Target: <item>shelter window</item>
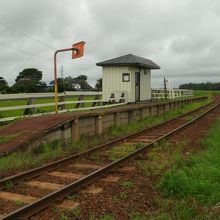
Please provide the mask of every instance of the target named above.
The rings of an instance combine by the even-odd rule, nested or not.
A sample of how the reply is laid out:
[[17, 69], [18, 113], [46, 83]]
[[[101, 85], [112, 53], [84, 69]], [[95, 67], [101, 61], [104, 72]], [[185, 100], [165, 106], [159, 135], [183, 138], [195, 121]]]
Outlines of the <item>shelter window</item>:
[[130, 73], [123, 73], [122, 76], [122, 81], [125, 82], [130, 82]]

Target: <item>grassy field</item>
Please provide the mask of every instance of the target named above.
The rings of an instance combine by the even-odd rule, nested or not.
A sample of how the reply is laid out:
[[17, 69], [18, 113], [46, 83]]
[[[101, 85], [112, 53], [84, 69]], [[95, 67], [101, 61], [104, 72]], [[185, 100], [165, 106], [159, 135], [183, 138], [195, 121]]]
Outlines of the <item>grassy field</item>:
[[[55, 141], [49, 144], [42, 146], [37, 149], [30, 152], [22, 153], [17, 153], [6, 156], [0, 159], [0, 176], [5, 174], [9, 172], [13, 172], [20, 169], [28, 169], [36, 166], [41, 165], [47, 161], [56, 160], [54, 159], [60, 158], [66, 155], [82, 151], [93, 146], [100, 144], [112, 139], [135, 131], [144, 127], [148, 127], [157, 124], [174, 117], [192, 110], [208, 103], [211, 100], [205, 100], [205, 101], [183, 106], [183, 107], [169, 112], [165, 114], [159, 116], [147, 117], [139, 121], [128, 124], [127, 125], [113, 126], [109, 129], [109, 132], [104, 135], [100, 137], [94, 137], [92, 140], [84, 136], [81, 137], [77, 142], [73, 142], [69, 141], [69, 144], [63, 146], [60, 140]], [[1, 142], [8, 141], [8, 139], [1, 140], [1, 136], [0, 138]]]
[[[15, 100], [9, 101], [11, 100], [5, 101], [0, 101], [0, 107], [7, 107], [14, 106], [27, 105], [28, 101], [28, 99], [23, 99], [25, 100]], [[24, 115], [24, 109], [20, 109], [22, 110], [18, 110], [2, 111], [0, 113], [0, 118], [18, 116], [20, 116]], [[55, 107], [53, 106], [49, 106], [47, 107], [43, 107], [35, 109], [35, 113], [42, 113], [51, 112], [55, 110]], [[54, 99], [52, 98], [46, 98], [44, 99], [37, 99], [35, 100], [35, 104], [54, 103]], [[78, 99], [78, 97], [68, 97], [67, 96], [66, 101], [77, 101]], [[68, 109], [72, 109], [76, 107], [74, 106], [77, 104], [70, 104], [66, 105], [67, 110]], [[95, 96], [88, 96], [84, 98], [86, 99], [84, 100], [94, 100], [95, 98]], [[85, 103], [84, 105], [85, 107], [89, 107], [92, 106], [92, 103]]]
[[209, 91], [195, 90], [194, 93], [195, 96], [204, 96], [208, 95], [210, 97], [214, 95], [220, 95], [220, 91]]

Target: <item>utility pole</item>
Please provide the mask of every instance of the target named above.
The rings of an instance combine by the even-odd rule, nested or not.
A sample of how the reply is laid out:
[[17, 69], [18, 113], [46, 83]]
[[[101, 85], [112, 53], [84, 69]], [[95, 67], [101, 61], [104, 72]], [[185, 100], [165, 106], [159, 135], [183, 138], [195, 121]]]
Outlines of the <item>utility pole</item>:
[[165, 96], [165, 100], [167, 100], [167, 86], [166, 85], [167, 81], [165, 77], [164, 78], [164, 88]]

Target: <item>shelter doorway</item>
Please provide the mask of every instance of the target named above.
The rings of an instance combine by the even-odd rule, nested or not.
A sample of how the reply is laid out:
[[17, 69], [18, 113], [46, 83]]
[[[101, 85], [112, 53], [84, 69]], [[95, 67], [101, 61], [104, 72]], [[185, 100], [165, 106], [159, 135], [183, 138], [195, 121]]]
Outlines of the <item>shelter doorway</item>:
[[140, 101], [140, 72], [135, 72], [135, 101], [138, 102]]

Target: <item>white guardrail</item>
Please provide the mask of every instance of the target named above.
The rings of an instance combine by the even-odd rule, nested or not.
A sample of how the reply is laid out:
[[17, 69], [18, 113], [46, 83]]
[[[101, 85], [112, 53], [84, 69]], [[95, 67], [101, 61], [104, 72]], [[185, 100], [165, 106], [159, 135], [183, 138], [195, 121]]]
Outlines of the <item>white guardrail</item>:
[[[54, 97], [54, 93], [22, 93], [20, 94], [4, 94], [0, 95], [0, 122], [13, 120], [17, 118], [28, 116], [37, 116], [47, 114], [51, 114], [55, 113], [54, 108], [49, 109], [45, 110], [41, 108], [48, 107], [55, 107]], [[121, 92], [121, 97], [119, 100], [118, 97], [120, 95], [116, 94], [110, 98], [108, 103], [102, 101], [102, 92], [77, 92], [67, 91], [64, 93], [58, 93], [59, 100], [58, 104], [59, 108], [59, 112], [89, 110], [93, 109], [111, 107], [126, 104], [127, 100], [126, 92]], [[28, 104], [25, 105], [20, 105], [16, 104], [18, 100], [24, 101]], [[20, 111], [20, 115], [16, 115], [16, 110], [24, 110], [22, 114]], [[8, 111], [11, 111], [13, 116], [9, 117], [6, 116]], [[50, 99], [45, 103], [35, 103], [40, 101], [47, 100], [45, 99]], [[87, 104], [87, 107], [83, 106]], [[75, 99], [73, 101], [70, 99]], [[73, 104], [73, 106], [69, 105]]]
[[[55, 105], [54, 98], [54, 93], [21, 93], [19, 94], [0, 94], [0, 122], [8, 121], [13, 120], [17, 118], [28, 116], [37, 116], [47, 114], [51, 114], [55, 113], [54, 109]], [[127, 91], [116, 91], [112, 92], [109, 98], [109, 102], [104, 102], [102, 99], [102, 92], [77, 92], [67, 91], [64, 93], [58, 93], [59, 100], [58, 104], [59, 108], [59, 112], [89, 110], [100, 108], [112, 107], [115, 106], [122, 105], [127, 103]], [[189, 96], [193, 96], [193, 90], [185, 90], [173, 89], [171, 90], [167, 90], [167, 98], [170, 99]], [[152, 89], [152, 100], [158, 100], [165, 99], [165, 94], [164, 89]], [[10, 114], [7, 112], [10, 111]], [[19, 104], [19, 100], [21, 104]]]
[[[172, 100], [173, 99], [184, 97], [194, 96], [192, 95], [194, 95], [194, 91], [193, 90], [181, 89], [169, 89], [166, 91], [167, 93], [167, 98]], [[158, 100], [165, 99], [165, 91], [164, 89], [152, 89], [152, 100]]]

